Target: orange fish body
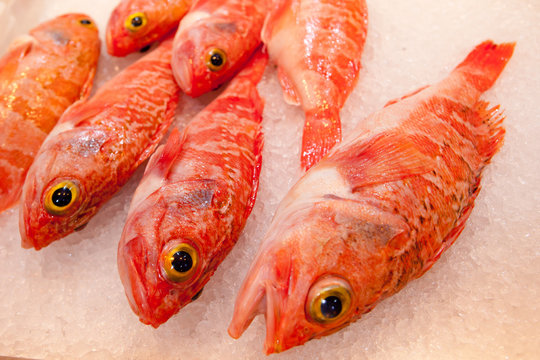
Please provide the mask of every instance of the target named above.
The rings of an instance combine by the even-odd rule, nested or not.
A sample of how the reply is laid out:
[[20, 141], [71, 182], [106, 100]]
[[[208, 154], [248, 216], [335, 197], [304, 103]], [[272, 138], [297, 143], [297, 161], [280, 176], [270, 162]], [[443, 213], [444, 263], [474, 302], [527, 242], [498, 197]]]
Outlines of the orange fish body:
[[235, 244], [254, 204], [256, 194], [261, 163], [262, 139], [261, 126], [263, 103], [257, 91], [256, 86], [263, 73], [267, 60], [266, 56], [258, 53], [247, 67], [233, 79], [223, 93], [189, 123], [184, 131], [183, 136], [175, 129], [165, 145], [159, 148], [151, 158], [144, 175], [133, 198], [118, 250], [118, 262], [119, 272], [131, 307], [143, 323], [157, 327], [197, 297], [216, 269]]
[[182, 18], [188, 11], [191, 5], [192, 0], [122, 0], [112, 12], [108, 22], [106, 33], [107, 52], [112, 55], [121, 57], [143, 49], [155, 42], [164, 38], [167, 34], [175, 29]]
[[264, 0], [200, 0], [194, 3], [189, 13], [181, 22], [175, 38], [172, 61], [173, 72], [181, 89], [188, 95], [196, 97], [215, 89], [231, 78], [244, 66], [261, 42], [260, 35], [268, 3]]
[[275, 7], [266, 21], [263, 31], [263, 42], [267, 45], [271, 60], [277, 63], [279, 76], [286, 100], [293, 104], [300, 104], [305, 112], [305, 120], [302, 143], [301, 166], [307, 169], [313, 165], [335, 144], [341, 140], [341, 126], [339, 112], [356, 84], [361, 64], [360, 60], [367, 33], [367, 8], [365, 0], [280, 0], [275, 2]]
[[30, 34], [13, 43], [6, 54], [0, 60], [0, 212], [12, 206], [18, 201], [26, 173], [42, 143], [67, 107], [80, 98], [88, 95], [91, 89], [100, 50], [98, 31], [91, 18], [83, 14], [66, 14], [46, 22], [31, 30]]
[[362, 122], [353, 133], [306, 173], [290, 191], [281, 204], [238, 296], [229, 333], [234, 337], [240, 336], [264, 303], [267, 324], [266, 353], [278, 352], [339, 330], [373, 308], [381, 300], [397, 292], [411, 280], [420, 277], [455, 240], [463, 229], [479, 190], [482, 170], [501, 146], [504, 137], [503, 118], [497, 106], [488, 110], [488, 104], [478, 99], [492, 85], [513, 53], [514, 44], [496, 45], [488, 41], [479, 45], [447, 78], [436, 84], [391, 103]]
[[172, 121], [179, 98], [179, 89], [174, 80], [170, 66], [171, 39], [118, 74], [97, 91], [91, 99], [77, 103], [68, 109], [42, 146], [24, 184], [20, 214], [20, 230], [23, 248], [33, 247], [38, 250], [84, 226], [105, 202], [124, 185], [136, 169], [155, 149]]

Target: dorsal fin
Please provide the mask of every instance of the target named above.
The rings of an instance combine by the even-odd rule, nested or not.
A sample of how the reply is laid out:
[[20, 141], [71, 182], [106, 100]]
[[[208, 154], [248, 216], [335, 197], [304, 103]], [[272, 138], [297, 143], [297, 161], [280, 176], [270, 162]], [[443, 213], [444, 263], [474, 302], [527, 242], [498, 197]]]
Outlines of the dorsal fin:
[[351, 185], [353, 192], [362, 187], [369, 186], [401, 180], [407, 177], [423, 174], [432, 170], [435, 166], [435, 161], [421, 152], [413, 142], [404, 134], [393, 132], [385, 132], [364, 140], [335, 153], [323, 161], [337, 164], [339, 171], [344, 175]]

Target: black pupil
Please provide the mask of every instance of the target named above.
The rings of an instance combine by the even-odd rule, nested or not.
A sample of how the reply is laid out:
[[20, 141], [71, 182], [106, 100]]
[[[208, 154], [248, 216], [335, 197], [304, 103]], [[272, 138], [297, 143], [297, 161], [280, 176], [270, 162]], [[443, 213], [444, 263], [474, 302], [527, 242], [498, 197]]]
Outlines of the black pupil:
[[321, 312], [324, 317], [329, 318], [334, 318], [336, 317], [341, 313], [342, 309], [342, 305], [341, 301], [338, 297], [334, 296], [331, 296], [327, 297], [321, 301]]
[[176, 271], [183, 273], [188, 271], [192, 268], [193, 264], [193, 261], [189, 253], [188, 253], [184, 251], [178, 251], [173, 255], [172, 266]]
[[82, 19], [84, 20], [80, 20], [80, 23], [84, 25], [89, 25], [93, 23], [91, 21], [87, 19]]
[[131, 24], [135, 27], [138, 27], [142, 25], [143, 24], [143, 20], [140, 16], [136, 16], [131, 20]]
[[56, 207], [64, 207], [70, 204], [72, 200], [72, 194], [71, 190], [67, 187], [63, 187], [58, 189], [53, 192], [52, 197], [52, 201]]
[[222, 56], [218, 53], [213, 53], [210, 59], [211, 64], [214, 66], [218, 67], [222, 65], [223, 64], [223, 60]]

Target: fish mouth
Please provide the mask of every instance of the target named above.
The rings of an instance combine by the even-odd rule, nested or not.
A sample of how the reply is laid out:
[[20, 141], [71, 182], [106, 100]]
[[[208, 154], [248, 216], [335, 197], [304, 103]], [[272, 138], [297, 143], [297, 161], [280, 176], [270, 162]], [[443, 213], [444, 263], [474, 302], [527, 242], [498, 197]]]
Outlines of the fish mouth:
[[[262, 267], [257, 271], [250, 270], [237, 298], [232, 319], [228, 329], [228, 334], [237, 340], [249, 326], [255, 317], [260, 314], [265, 315], [266, 327], [266, 334], [264, 347], [265, 354], [278, 353], [292, 346], [284, 344], [284, 335], [282, 329], [282, 309], [285, 309], [288, 288], [288, 284], [281, 280], [288, 279], [290, 274], [290, 259], [287, 259], [288, 265], [284, 266], [283, 270], [280, 274], [280, 279], [276, 279], [271, 272], [266, 269], [275, 263], [267, 260], [271, 257], [262, 256], [267, 266]], [[258, 267], [255, 262], [253, 267]]]
[[139, 317], [140, 321], [146, 324], [150, 324], [157, 328], [159, 324], [154, 325], [150, 320], [152, 318], [147, 296], [148, 292], [144, 283], [144, 273], [141, 272], [142, 267], [137, 264], [133, 259], [134, 253], [133, 248], [139, 244], [141, 239], [137, 238], [132, 239], [124, 245], [125, 248], [123, 253], [121, 247], [119, 247], [117, 258], [117, 262], [120, 278], [124, 286], [125, 293], [131, 308], [135, 314]]
[[174, 56], [172, 60], [172, 66], [173, 74], [175, 78], [177, 83], [183, 92], [189, 95], [192, 93], [193, 84], [192, 81], [193, 73], [192, 69], [190, 65], [191, 60], [186, 57], [182, 57]]

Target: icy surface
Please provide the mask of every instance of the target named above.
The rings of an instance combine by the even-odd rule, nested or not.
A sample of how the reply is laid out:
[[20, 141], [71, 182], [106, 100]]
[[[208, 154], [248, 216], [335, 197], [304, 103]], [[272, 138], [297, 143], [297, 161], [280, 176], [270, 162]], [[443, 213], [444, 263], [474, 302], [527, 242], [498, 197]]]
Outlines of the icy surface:
[[[442, 78], [477, 44], [489, 37], [497, 42], [518, 41], [515, 54], [498, 82], [483, 98], [502, 105], [507, 116], [505, 145], [484, 174], [483, 187], [467, 226], [460, 238], [422, 278], [411, 283], [400, 293], [382, 302], [370, 313], [340, 332], [271, 357], [277, 359], [536, 359], [540, 350], [540, 249], [540, 116], [537, 108], [540, 97], [540, 3], [536, 0], [460, 0], [452, 1], [412, 0], [369, 0], [369, 31], [358, 85], [342, 112], [344, 134], [364, 117], [383, 106], [387, 101]], [[119, 194], [111, 200], [84, 230], [59, 241], [39, 252], [21, 249], [18, 231], [18, 207], [0, 214], [0, 355], [54, 359], [68, 358], [101, 359], [263, 359], [264, 320], [259, 316], [240, 340], [233, 340], [226, 333], [237, 291], [279, 201], [299, 175], [300, 132], [303, 116], [299, 109], [284, 104], [274, 68], [269, 68], [259, 88], [266, 100], [264, 119], [265, 145], [259, 195], [251, 217], [237, 246], [218, 270], [199, 299], [156, 330], [139, 322], [128, 306], [116, 269], [116, 249], [131, 196], [142, 173], [141, 169]], [[4, 51], [11, 40], [47, 18], [69, 11], [86, 12], [97, 21], [102, 35], [115, 0], [0, 0], [0, 51]], [[137, 54], [124, 59], [113, 59], [103, 54], [96, 85], [100, 84], [141, 55]], [[177, 121], [180, 126], [213, 98], [213, 94], [197, 100], [186, 99]]]

